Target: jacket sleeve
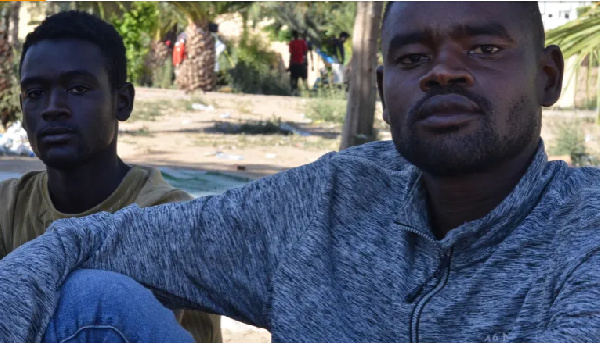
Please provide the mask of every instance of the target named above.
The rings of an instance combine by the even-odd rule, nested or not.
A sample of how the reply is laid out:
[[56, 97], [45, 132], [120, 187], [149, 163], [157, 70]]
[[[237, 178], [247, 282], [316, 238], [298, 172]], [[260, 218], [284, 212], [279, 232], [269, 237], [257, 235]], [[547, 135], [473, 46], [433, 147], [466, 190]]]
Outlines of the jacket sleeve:
[[156, 202], [155, 205], [170, 203], [175, 203], [187, 201], [195, 199], [194, 198], [194, 197], [188, 193], [182, 190], [178, 189], [175, 189], [167, 193]]
[[535, 337], [533, 342], [560, 343], [576, 342], [581, 343], [587, 342], [594, 343], [600, 341], [600, 251], [596, 250], [588, 256], [572, 271], [556, 296], [550, 315], [550, 321], [544, 334], [540, 337]]
[[45, 234], [14, 251], [0, 262], [0, 342], [39, 342], [54, 310], [61, 284], [72, 270], [78, 267], [109, 270], [125, 274], [153, 289], [168, 307], [199, 309], [221, 314], [262, 327], [270, 328], [270, 304], [273, 275], [289, 250], [312, 224], [312, 219], [320, 212], [319, 205], [330, 183], [330, 153], [314, 163], [258, 180], [240, 188], [230, 190], [219, 196], [205, 197], [190, 201], [143, 208], [133, 205], [113, 214], [99, 213], [91, 216], [56, 221]]

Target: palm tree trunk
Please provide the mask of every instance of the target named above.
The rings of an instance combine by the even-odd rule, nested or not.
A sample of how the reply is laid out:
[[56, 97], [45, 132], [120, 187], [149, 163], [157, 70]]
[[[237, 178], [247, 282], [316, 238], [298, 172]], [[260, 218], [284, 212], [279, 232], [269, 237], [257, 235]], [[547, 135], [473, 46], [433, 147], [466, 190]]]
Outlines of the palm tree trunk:
[[186, 57], [180, 68], [180, 71], [177, 78], [177, 83], [180, 88], [190, 92], [197, 90], [209, 91], [214, 89], [216, 82], [216, 75], [214, 71], [216, 61], [215, 56], [215, 41], [208, 29], [208, 22], [198, 23], [194, 22], [190, 22], [186, 29], [187, 40], [185, 45]]

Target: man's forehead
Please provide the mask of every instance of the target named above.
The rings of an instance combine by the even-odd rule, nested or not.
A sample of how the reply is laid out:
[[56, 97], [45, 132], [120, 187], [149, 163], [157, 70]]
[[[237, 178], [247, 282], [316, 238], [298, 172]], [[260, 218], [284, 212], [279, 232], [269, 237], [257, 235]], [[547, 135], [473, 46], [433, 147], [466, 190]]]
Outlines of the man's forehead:
[[91, 74], [100, 74], [104, 72], [105, 66], [105, 62], [99, 48], [95, 44], [81, 40], [65, 39], [59, 40], [43, 40], [31, 46], [27, 51], [24, 57], [21, 72], [22, 78], [27, 77], [39, 77], [43, 74], [47, 76], [51, 74], [62, 74], [76, 70], [79, 71], [86, 71]]
[[390, 39], [392, 35], [403, 34], [412, 32], [447, 33], [451, 30], [455, 31], [468, 26], [476, 27], [491, 24], [503, 27], [505, 31], [515, 33], [523, 29], [521, 20], [519, 20], [518, 7], [509, 2], [395, 2], [387, 15], [382, 34], [384, 41]]

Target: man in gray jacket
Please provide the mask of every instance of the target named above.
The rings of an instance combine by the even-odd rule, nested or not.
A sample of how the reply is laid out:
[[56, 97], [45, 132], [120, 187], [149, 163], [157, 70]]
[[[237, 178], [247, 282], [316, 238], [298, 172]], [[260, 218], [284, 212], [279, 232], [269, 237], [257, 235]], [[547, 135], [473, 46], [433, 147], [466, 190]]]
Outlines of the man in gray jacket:
[[[600, 170], [568, 167], [563, 161], [548, 162], [540, 136], [542, 106], [551, 106], [560, 96], [564, 62], [558, 46], [544, 47], [544, 34], [537, 3], [497, 2], [409, 2], [388, 4], [382, 31], [383, 66], [377, 73], [385, 120], [390, 123], [394, 142], [375, 142], [324, 156], [316, 162], [256, 181], [222, 195], [141, 209], [133, 205], [112, 215], [107, 213], [55, 222], [46, 234], [14, 251], [0, 262], [0, 342], [40, 341], [49, 322], [46, 340], [65, 322], [78, 320], [88, 304], [100, 303], [96, 316], [108, 311], [124, 333], [141, 327], [130, 314], [140, 304], [161, 308], [150, 296], [142, 298], [134, 280], [153, 289], [166, 306], [186, 306], [226, 315], [271, 330], [274, 342], [594, 342], [600, 341]], [[84, 298], [76, 290], [93, 280], [98, 286]], [[115, 293], [101, 291], [117, 282], [124, 285]], [[181, 332], [177, 325], [167, 325], [173, 336]], [[76, 267], [108, 270], [81, 270], [70, 274]], [[125, 300], [141, 298], [137, 305]]]

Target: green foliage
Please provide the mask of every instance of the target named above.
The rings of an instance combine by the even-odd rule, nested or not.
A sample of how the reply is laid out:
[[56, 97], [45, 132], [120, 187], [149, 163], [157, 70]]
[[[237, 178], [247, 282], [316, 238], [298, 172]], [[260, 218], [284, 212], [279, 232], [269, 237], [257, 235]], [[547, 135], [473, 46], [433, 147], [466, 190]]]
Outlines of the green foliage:
[[319, 122], [326, 122], [343, 123], [345, 119], [347, 101], [345, 99], [346, 95], [343, 89], [339, 89], [335, 87], [330, 87], [326, 86], [323, 88], [318, 90], [314, 97], [307, 99], [305, 110], [308, 117], [314, 121]]
[[124, 13], [120, 16], [113, 16], [111, 22], [122, 37], [126, 48], [127, 64], [127, 75], [129, 80], [137, 84], [141, 83], [143, 79], [149, 72], [145, 63], [145, 60], [150, 50], [151, 34], [157, 27], [159, 11], [156, 3], [152, 2], [134, 2], [129, 10]]
[[184, 14], [187, 19], [196, 23], [207, 23], [215, 18], [218, 14], [231, 13], [238, 11], [242, 11], [252, 5], [252, 2], [230, 1], [171, 1], [167, 2], [177, 10], [180, 13]]
[[571, 160], [571, 164], [577, 167], [594, 166], [598, 166], [600, 162], [597, 157], [586, 151], [586, 134], [584, 128], [586, 124], [586, 120], [575, 119], [571, 119], [566, 121], [560, 122], [555, 124], [556, 139], [553, 142], [549, 147], [548, 151], [550, 155], [557, 156], [569, 156]]
[[162, 88], [165, 89], [172, 88], [173, 84], [173, 78], [174, 68], [172, 62], [172, 58], [170, 55], [166, 60], [164, 64], [152, 72], [152, 83], [154, 87]]
[[326, 1], [328, 2], [256, 2], [250, 12], [251, 19], [255, 22], [267, 18], [272, 18], [274, 21], [269, 30], [273, 32], [278, 32], [286, 27], [290, 30], [295, 30], [301, 33], [307, 32], [309, 39], [314, 42], [321, 42], [325, 37], [337, 36], [340, 32], [345, 31], [352, 34], [356, 13], [356, 2]]
[[277, 117], [270, 120], [262, 121], [247, 121], [240, 124], [234, 124], [226, 122], [220, 122], [215, 124], [215, 127], [218, 132], [222, 132], [226, 134], [262, 135], [289, 135], [293, 133], [281, 128], [281, 118]]
[[10, 65], [6, 67], [9, 71], [10, 75], [5, 75], [2, 77], [9, 77], [11, 81], [11, 87], [3, 92], [0, 92], [0, 118], [3, 124], [12, 122], [22, 119], [21, 111], [19, 99], [20, 95], [20, 87], [18, 77], [18, 62], [20, 59], [20, 51], [13, 49], [13, 58]]
[[275, 95], [290, 95], [289, 78], [287, 73], [280, 73], [278, 67], [280, 62], [277, 54], [269, 50], [267, 43], [263, 41], [259, 35], [253, 35], [240, 40], [239, 44], [231, 49], [231, 55], [234, 67], [229, 70], [230, 83], [234, 92], [238, 92], [254, 94]]
[[585, 136], [582, 128], [580, 124], [574, 121], [571, 121], [566, 123], [561, 123], [557, 125], [557, 136], [553, 145], [549, 147], [549, 153], [556, 156], [567, 155], [571, 156], [574, 153], [583, 153], [585, 150]]
[[267, 25], [263, 30], [269, 34], [269, 38], [273, 41], [286, 42], [292, 41], [292, 37], [291, 30], [287, 27], [279, 29], [278, 29], [273, 25]]
[[[584, 61], [588, 59], [590, 65], [596, 65], [600, 59], [600, 37], [597, 33], [600, 28], [600, 2], [595, 2], [592, 6], [578, 11], [579, 17], [575, 20], [569, 22], [546, 33], [546, 45], [554, 44], [560, 46], [565, 59], [575, 57], [575, 64], [576, 72], [572, 75], [577, 75]], [[596, 82], [595, 96], [597, 100], [596, 104], [597, 122], [600, 123], [600, 74], [599, 72]], [[588, 67], [587, 74], [588, 80], [592, 70]], [[573, 78], [566, 80], [567, 84], [573, 82]]]

